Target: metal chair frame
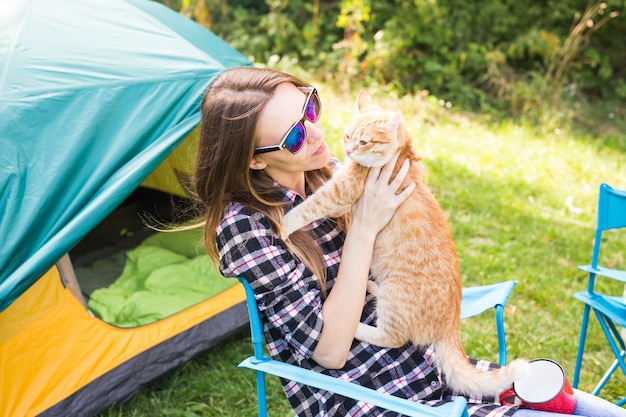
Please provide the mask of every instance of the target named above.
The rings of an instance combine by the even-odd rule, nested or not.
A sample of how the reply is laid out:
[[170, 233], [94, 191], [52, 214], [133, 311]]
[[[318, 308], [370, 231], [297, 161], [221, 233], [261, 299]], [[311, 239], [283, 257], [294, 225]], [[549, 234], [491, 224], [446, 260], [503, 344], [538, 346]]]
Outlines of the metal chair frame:
[[[409, 416], [430, 417], [464, 417], [468, 415], [465, 398], [459, 396], [452, 402], [436, 407], [431, 407], [402, 398], [386, 394], [336, 378], [275, 360], [265, 355], [263, 351], [263, 328], [253, 290], [245, 279], [239, 278], [245, 289], [254, 355], [241, 362], [238, 367], [256, 370], [258, 417], [267, 417], [265, 373], [318, 388], [328, 390], [337, 394], [359, 400]], [[504, 307], [517, 281], [507, 281], [502, 283], [479, 287], [464, 288], [461, 312], [461, 318], [471, 317], [493, 307], [496, 312], [496, 326], [498, 335], [500, 364], [506, 364], [506, 343], [504, 329]]]
[[[626, 377], [626, 346], [618, 327], [626, 328], [626, 305], [623, 297], [613, 296], [597, 293], [594, 289], [596, 277], [603, 277], [626, 283], [626, 271], [598, 266], [603, 232], [612, 229], [626, 228], [626, 190], [617, 190], [606, 184], [600, 184], [597, 214], [597, 222], [591, 264], [578, 267], [589, 274], [587, 290], [574, 294], [575, 298], [585, 303], [582, 320], [575, 367], [572, 383], [573, 388], [578, 387], [582, 365], [590, 312], [593, 311], [614, 355], [615, 359], [591, 393], [597, 396], [617, 369], [621, 369]], [[626, 404], [626, 396], [616, 402], [620, 406]]]

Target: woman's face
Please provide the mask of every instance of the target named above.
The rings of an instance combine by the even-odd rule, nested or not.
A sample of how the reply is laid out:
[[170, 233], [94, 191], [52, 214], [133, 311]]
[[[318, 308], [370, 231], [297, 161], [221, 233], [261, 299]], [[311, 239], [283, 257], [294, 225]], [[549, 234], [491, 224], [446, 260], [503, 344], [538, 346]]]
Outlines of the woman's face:
[[[290, 185], [289, 177], [296, 175], [301, 175], [303, 171], [308, 171], [318, 169], [326, 165], [330, 157], [330, 150], [324, 140], [319, 119], [314, 123], [304, 117], [304, 124], [306, 131], [306, 139], [302, 148], [295, 155], [284, 149], [255, 155], [251, 164], [251, 169], [265, 169], [266, 173], [277, 182], [286, 186]], [[279, 145], [289, 130], [302, 116], [308, 93], [288, 82], [278, 85], [273, 96], [266, 104], [259, 116], [256, 129], [257, 139], [256, 148]]]

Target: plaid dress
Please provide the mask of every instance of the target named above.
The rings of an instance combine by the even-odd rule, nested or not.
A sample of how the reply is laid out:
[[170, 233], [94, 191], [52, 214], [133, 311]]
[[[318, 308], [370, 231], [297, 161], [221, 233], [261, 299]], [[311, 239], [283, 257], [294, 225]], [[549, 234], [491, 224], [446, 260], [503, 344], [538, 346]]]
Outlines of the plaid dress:
[[[281, 361], [350, 381], [386, 393], [433, 405], [452, 400], [455, 395], [439, 376], [434, 363], [435, 354], [432, 348], [418, 347], [408, 344], [401, 348], [384, 348], [357, 341], [353, 342], [345, 367], [337, 370], [325, 369], [311, 359], [323, 326], [322, 309], [322, 292], [319, 281], [308, 268], [287, 250], [285, 244], [271, 229], [269, 221], [265, 216], [238, 203], [232, 203], [225, 211], [217, 232], [217, 242], [220, 253], [220, 271], [226, 277], [244, 277], [254, 290], [264, 328], [266, 342], [271, 356]], [[282, 380], [285, 393], [298, 416], [397, 416], [398, 414], [355, 400], [286, 380]], [[307, 227], [322, 249], [327, 266], [327, 289], [331, 291], [338, 270], [344, 237], [332, 220], [323, 219]], [[476, 396], [468, 398], [469, 416], [486, 417], [511, 416], [517, 407], [500, 406], [495, 400]], [[367, 294], [361, 321], [365, 323], [375, 323], [374, 296]], [[303, 201], [300, 196], [277, 185], [277, 190], [292, 207]], [[494, 368], [498, 365], [483, 361], [473, 361], [477, 367], [484, 369]]]

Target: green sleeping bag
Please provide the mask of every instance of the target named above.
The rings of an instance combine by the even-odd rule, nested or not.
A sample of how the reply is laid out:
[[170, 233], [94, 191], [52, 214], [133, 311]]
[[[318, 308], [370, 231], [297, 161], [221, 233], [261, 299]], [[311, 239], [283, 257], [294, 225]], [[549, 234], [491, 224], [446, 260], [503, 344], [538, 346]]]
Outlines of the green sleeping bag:
[[93, 314], [108, 323], [121, 327], [133, 327], [148, 324], [171, 315], [221, 292], [237, 282], [233, 279], [226, 279], [215, 269], [207, 255], [202, 240], [202, 229], [172, 232], [160, 232], [144, 240], [140, 245], [126, 253], [126, 259], [122, 274], [108, 287], [95, 290], [90, 297], [88, 305]]

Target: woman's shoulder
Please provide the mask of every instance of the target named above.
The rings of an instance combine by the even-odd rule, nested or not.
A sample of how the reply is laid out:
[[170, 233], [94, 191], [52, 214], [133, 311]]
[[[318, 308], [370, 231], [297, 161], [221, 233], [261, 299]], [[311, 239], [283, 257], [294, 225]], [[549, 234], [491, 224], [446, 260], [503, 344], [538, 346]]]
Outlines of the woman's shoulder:
[[225, 209], [221, 220], [218, 226], [218, 234], [228, 230], [232, 231], [236, 230], [240, 233], [255, 230], [270, 230], [271, 228], [270, 222], [265, 214], [241, 203], [237, 202], [231, 202]]
[[247, 206], [241, 203], [237, 202], [230, 202], [226, 207], [224, 211], [223, 218], [235, 216], [252, 216], [258, 212]]
[[267, 217], [263, 213], [248, 206], [244, 204], [237, 202], [232, 202], [227, 205], [224, 211], [222, 218], [222, 222], [227, 221], [234, 218], [247, 218], [257, 220]]

